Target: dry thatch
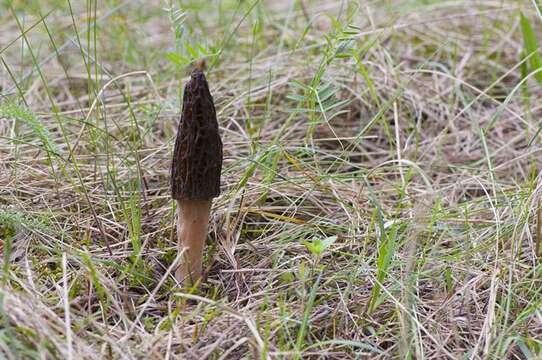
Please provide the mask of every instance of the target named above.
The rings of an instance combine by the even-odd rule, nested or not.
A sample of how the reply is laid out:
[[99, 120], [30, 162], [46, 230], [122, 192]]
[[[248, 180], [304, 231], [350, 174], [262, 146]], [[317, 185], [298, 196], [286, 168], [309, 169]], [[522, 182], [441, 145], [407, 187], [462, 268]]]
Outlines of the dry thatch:
[[[524, 358], [542, 356], [538, 244], [541, 236], [538, 208], [541, 193], [539, 128], [541, 87], [534, 75], [519, 85], [533, 64], [520, 61], [524, 47], [519, 9], [536, 31], [541, 21], [530, 2], [500, 1], [299, 1], [186, 3], [184, 17], [173, 8], [164, 13], [161, 1], [88, 2], [55, 7], [52, 0], [28, 7], [20, 0], [0, 7], [0, 57], [0, 241], [5, 253], [0, 291], [0, 353], [6, 358], [143, 359], [358, 358]], [[176, 260], [172, 202], [169, 197], [169, 163], [180, 106], [179, 91], [191, 66], [175, 66], [174, 27], [219, 57], [209, 56], [207, 75], [216, 104], [224, 145], [223, 192], [214, 202], [209, 246], [207, 284], [198, 292], [178, 288], [171, 272]]]

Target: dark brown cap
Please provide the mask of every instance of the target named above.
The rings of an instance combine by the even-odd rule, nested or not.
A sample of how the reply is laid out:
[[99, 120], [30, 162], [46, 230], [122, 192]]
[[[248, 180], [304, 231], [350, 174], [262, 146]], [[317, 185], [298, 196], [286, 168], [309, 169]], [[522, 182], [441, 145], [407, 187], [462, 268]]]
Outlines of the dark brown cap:
[[190, 81], [186, 85], [184, 89], [183, 107], [174, 148], [171, 170], [171, 182], [172, 198], [176, 200], [191, 199], [210, 199], [216, 197], [220, 194], [220, 179], [222, 164], [222, 144], [219, 133], [214, 103], [205, 77], [202, 71], [197, 69], [192, 72]]

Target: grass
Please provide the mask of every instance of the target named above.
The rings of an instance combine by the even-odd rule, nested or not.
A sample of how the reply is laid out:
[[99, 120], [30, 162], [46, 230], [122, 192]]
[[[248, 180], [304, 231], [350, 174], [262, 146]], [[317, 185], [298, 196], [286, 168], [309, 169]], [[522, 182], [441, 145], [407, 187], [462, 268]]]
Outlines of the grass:
[[[236, 1], [14, 0], [0, 3], [0, 262], [0, 353], [2, 358], [131, 359], [319, 359], [405, 358], [410, 359], [521, 359], [542, 357], [542, 266], [540, 121], [542, 16], [536, 1], [358, 1], [342, 0]], [[171, 274], [179, 257], [175, 247], [174, 204], [169, 195], [169, 164], [182, 98], [182, 87], [195, 63], [205, 61], [224, 142], [223, 192], [214, 202], [206, 255], [207, 280], [201, 289], [180, 288]]]

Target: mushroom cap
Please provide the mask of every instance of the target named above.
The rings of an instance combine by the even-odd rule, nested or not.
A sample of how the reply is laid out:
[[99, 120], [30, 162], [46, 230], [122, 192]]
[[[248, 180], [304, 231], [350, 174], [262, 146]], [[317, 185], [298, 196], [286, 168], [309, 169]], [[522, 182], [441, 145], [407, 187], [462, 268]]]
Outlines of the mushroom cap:
[[172, 198], [176, 200], [200, 200], [211, 199], [220, 195], [220, 179], [222, 164], [222, 144], [219, 133], [215, 108], [205, 76], [202, 71], [197, 69], [192, 72], [190, 81], [186, 84], [184, 90], [182, 114], [179, 124], [175, 143], [171, 169], [171, 182]]

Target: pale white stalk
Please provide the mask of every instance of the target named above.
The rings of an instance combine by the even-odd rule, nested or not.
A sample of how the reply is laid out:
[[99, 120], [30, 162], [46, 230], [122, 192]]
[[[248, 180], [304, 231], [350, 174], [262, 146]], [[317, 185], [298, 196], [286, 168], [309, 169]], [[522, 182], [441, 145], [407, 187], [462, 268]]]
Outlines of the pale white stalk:
[[202, 274], [202, 267], [203, 251], [207, 235], [211, 204], [211, 200], [177, 200], [177, 233], [179, 252], [186, 248], [181, 263], [176, 272], [176, 279], [183, 285], [187, 285], [191, 286], [196, 284], [201, 280]]

